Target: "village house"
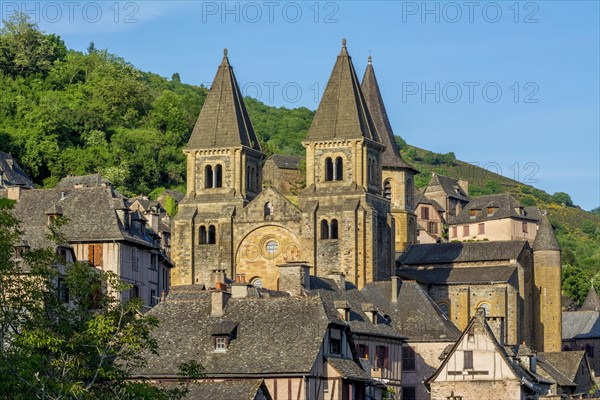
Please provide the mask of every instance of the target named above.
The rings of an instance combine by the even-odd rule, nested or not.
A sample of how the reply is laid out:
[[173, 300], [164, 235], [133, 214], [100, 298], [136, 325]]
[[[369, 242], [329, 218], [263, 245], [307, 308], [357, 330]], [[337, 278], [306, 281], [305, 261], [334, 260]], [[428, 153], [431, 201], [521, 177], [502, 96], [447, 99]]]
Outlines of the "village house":
[[468, 193], [468, 181], [464, 180], [458, 180], [448, 177], [440, 175], [434, 172], [428, 184], [423, 193], [426, 198], [433, 200], [443, 208], [443, 219], [447, 221], [452, 217], [459, 215], [470, 200]]
[[417, 235], [417, 243], [424, 244], [447, 242], [447, 224], [443, 216], [445, 211], [444, 209], [436, 200], [427, 198], [422, 192], [419, 192], [415, 200], [415, 212], [417, 219], [418, 228]]

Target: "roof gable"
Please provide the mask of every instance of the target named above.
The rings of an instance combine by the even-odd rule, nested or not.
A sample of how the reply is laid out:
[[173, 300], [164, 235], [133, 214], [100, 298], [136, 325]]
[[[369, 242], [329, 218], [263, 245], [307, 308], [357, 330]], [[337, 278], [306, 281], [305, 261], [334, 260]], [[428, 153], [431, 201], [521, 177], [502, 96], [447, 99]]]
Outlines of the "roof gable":
[[[450, 219], [450, 224], [473, 223], [490, 220], [494, 220], [506, 218], [516, 218], [516, 219], [533, 221], [538, 222], [540, 214], [538, 208], [524, 207], [511, 195], [507, 193], [501, 193], [503, 194], [486, 195], [471, 198], [468, 204], [465, 206], [460, 214]], [[487, 208], [493, 208], [493, 213], [488, 216]], [[477, 214], [473, 216], [470, 215], [470, 210], [477, 210]]]
[[2, 152], [0, 152], [0, 178], [0, 187], [9, 185], [12, 186], [20, 186], [31, 189], [34, 187], [33, 183], [26, 173], [22, 169], [11, 154]]
[[217, 148], [238, 147], [243, 146], [260, 151], [260, 146], [248, 114], [234, 73], [227, 56], [227, 49], [225, 49], [222, 62], [219, 66], [211, 88], [207, 96], [186, 148], [187, 150]]
[[[251, 201], [244, 207], [238, 220], [239, 222], [254, 221], [270, 221], [296, 219], [302, 218], [300, 210], [275, 188], [267, 186]], [[266, 215], [265, 213], [267, 206], [269, 209], [269, 215]]]
[[306, 141], [322, 141], [356, 139], [366, 138], [379, 143], [380, 139], [372, 120], [366, 103], [350, 56], [347, 51], [345, 38], [343, 39], [341, 52], [338, 56], [310, 128], [306, 137]]
[[448, 197], [452, 197], [464, 201], [469, 201], [469, 196], [458, 183], [458, 180], [450, 178], [445, 176], [439, 175], [434, 172], [430, 181], [428, 185], [425, 190], [425, 194], [432, 192], [436, 186], [439, 186], [442, 190]]

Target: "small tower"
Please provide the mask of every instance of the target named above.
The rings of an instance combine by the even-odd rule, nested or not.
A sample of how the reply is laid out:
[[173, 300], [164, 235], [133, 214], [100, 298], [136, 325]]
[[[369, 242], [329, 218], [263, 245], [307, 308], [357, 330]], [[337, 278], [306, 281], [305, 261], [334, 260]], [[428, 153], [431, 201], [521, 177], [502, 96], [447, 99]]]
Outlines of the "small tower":
[[600, 299], [593, 285], [594, 284], [592, 284], [585, 300], [579, 311], [600, 311]]
[[172, 257], [176, 266], [172, 272], [172, 285], [197, 284], [208, 284], [212, 270], [223, 270], [229, 276], [233, 276], [233, 216], [261, 192], [261, 164], [264, 157], [245, 106], [233, 69], [229, 64], [227, 48], [224, 55], [188, 143], [183, 151], [187, 158], [187, 185], [186, 196], [179, 205], [178, 213], [174, 220], [172, 247]]
[[391, 202], [391, 212], [394, 218], [395, 232], [395, 251], [400, 252], [405, 251], [409, 245], [416, 242], [417, 223], [414, 211], [414, 176], [418, 171], [405, 162], [400, 154], [381, 94], [372, 63], [372, 59], [369, 55], [368, 63], [361, 86], [370, 113], [382, 143], [385, 147], [382, 157], [382, 178], [383, 184], [382, 189], [384, 197]]
[[316, 267], [314, 275], [325, 276], [335, 273], [344, 273], [350, 282], [361, 288], [368, 282], [390, 278], [393, 265], [394, 244], [392, 236], [393, 223], [389, 203], [381, 195], [381, 158], [385, 147], [372, 120], [344, 39], [320, 103], [303, 145], [306, 149], [306, 188], [300, 198], [300, 208], [305, 211], [306, 225], [314, 226], [313, 263]]
[[534, 274], [534, 328], [536, 349], [541, 352], [552, 352], [561, 351], [562, 331], [561, 286], [561, 250], [548, 217], [544, 214], [541, 219], [537, 234], [533, 244]]

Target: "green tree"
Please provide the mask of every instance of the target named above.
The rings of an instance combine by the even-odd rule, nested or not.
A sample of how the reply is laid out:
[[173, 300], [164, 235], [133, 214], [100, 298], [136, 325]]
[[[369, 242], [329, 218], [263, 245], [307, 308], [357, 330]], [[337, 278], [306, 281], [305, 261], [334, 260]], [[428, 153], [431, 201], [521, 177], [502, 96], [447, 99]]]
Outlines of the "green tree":
[[[178, 399], [185, 393], [184, 388], [165, 390], [143, 381], [132, 382], [127, 379], [133, 369], [145, 365], [142, 351], [157, 352], [157, 345], [150, 332], [158, 323], [157, 319], [140, 313], [141, 299], [122, 301], [116, 295], [129, 287], [116, 276], [81, 263], [68, 264], [57, 256], [54, 249], [33, 250], [23, 253], [22, 259], [15, 259], [14, 246], [19, 242], [21, 234], [17, 223], [6, 205], [0, 206], [0, 376], [0, 399]], [[60, 232], [64, 221], [57, 221], [50, 229], [48, 237], [58, 244], [62, 243]]]
[[567, 193], [563, 192], [557, 192], [552, 195], [552, 199], [557, 203], [559, 204], [563, 204], [567, 206], [573, 206], [573, 202], [571, 198]]
[[562, 272], [562, 292], [569, 297], [576, 305], [580, 306], [584, 301], [591, 285], [589, 276], [585, 271], [580, 268], [569, 265], [563, 265]]

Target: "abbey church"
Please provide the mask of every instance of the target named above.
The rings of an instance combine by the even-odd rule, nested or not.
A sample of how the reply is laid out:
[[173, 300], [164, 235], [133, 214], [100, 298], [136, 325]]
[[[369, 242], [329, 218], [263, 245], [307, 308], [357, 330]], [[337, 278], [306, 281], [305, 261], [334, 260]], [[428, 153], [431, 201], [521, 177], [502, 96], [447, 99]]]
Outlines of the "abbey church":
[[389, 279], [393, 272], [396, 252], [404, 251], [415, 239], [416, 225], [413, 210], [414, 189], [413, 176], [416, 171], [402, 160], [390, 127], [371, 63], [366, 72], [361, 85], [344, 43], [335, 64], [313, 122], [303, 144], [306, 150], [306, 185], [295, 205], [275, 189], [263, 183], [262, 165], [265, 159], [247, 112], [226, 51], [185, 151], [187, 158], [187, 195], [180, 205], [174, 228], [173, 259], [179, 267], [173, 273], [173, 284], [207, 284], [212, 271], [222, 271], [230, 277], [243, 273], [250, 283], [270, 289], [278, 289], [278, 264], [302, 261], [310, 265], [314, 276], [342, 275], [360, 289], [368, 282]]
[[[270, 179], [262, 179], [265, 158], [247, 111], [226, 50], [185, 151], [187, 159], [187, 194], [181, 202], [172, 229], [173, 286], [192, 285], [213, 289], [218, 281], [240, 279], [247, 284], [267, 290], [282, 290], [281, 266], [305, 265], [311, 276], [330, 279], [340, 276], [359, 291], [374, 283], [399, 279], [418, 283], [436, 305], [459, 330], [465, 329], [480, 307], [501, 326], [503, 342], [513, 345], [524, 342], [541, 351], [561, 351], [560, 249], [547, 218], [537, 210], [526, 209], [504, 195], [470, 199], [457, 181], [436, 176], [431, 180], [451, 196], [460, 191], [468, 216], [460, 215], [464, 222], [448, 211], [449, 224], [468, 224], [475, 220], [480, 233], [505, 221], [511, 233], [490, 241], [467, 235], [469, 225], [464, 225], [462, 242], [421, 244], [415, 207], [423, 207], [423, 193], [415, 195], [414, 176], [418, 172], [403, 160], [397, 147], [370, 58], [361, 83], [358, 78], [344, 40], [320, 103], [303, 144], [306, 151], [305, 185], [294, 199], [282, 193]], [[515, 234], [516, 225], [531, 233]]]

